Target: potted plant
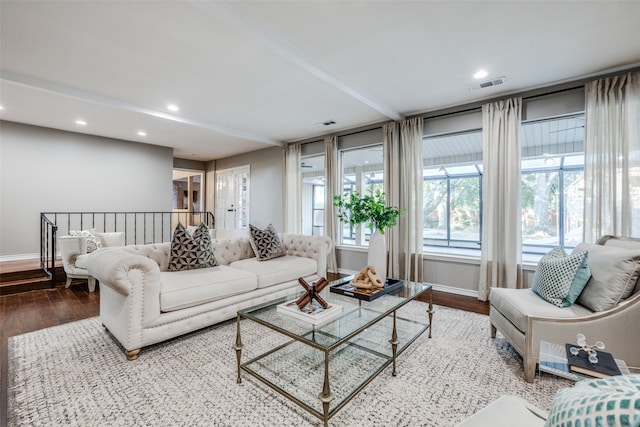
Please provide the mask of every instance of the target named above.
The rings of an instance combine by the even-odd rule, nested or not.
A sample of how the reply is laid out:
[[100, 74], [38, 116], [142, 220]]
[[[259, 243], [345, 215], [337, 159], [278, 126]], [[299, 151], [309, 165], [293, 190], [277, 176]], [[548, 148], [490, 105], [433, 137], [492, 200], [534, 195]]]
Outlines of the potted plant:
[[362, 224], [366, 224], [372, 232], [369, 243], [368, 258], [368, 264], [373, 266], [382, 278], [386, 278], [386, 245], [384, 235], [385, 229], [397, 225], [399, 217], [405, 214], [405, 210], [401, 210], [396, 207], [387, 206], [385, 200], [385, 193], [379, 189], [372, 194], [366, 196], [356, 192], [348, 194], [334, 196], [334, 205], [337, 209], [337, 217], [344, 223], [348, 223], [353, 226], [358, 226]]

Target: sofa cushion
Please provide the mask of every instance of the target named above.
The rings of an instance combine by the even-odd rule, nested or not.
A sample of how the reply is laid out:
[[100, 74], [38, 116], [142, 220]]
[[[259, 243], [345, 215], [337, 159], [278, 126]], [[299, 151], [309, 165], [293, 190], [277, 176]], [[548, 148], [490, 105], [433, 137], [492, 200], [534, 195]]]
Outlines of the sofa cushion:
[[581, 243], [575, 248], [574, 252], [588, 251], [588, 263], [592, 276], [584, 289], [577, 302], [595, 311], [603, 311], [613, 308], [621, 301], [631, 295], [640, 274], [640, 251], [625, 249], [607, 245], [596, 245]]
[[640, 425], [640, 375], [623, 375], [603, 379], [587, 380], [579, 382], [572, 388], [560, 389], [552, 402], [546, 425], [552, 427], [571, 426], [626, 426], [630, 427]]
[[263, 230], [260, 229], [250, 224], [250, 239], [251, 245], [256, 255], [258, 261], [270, 260], [271, 259], [283, 256], [285, 252], [282, 247], [278, 234], [274, 227], [270, 224]]
[[229, 266], [251, 272], [257, 276], [257, 288], [264, 288], [314, 274], [318, 271], [316, 261], [312, 259], [294, 256], [285, 256], [265, 261], [260, 262], [255, 257], [234, 262]]
[[524, 333], [527, 329], [528, 317], [547, 317], [570, 318], [592, 314], [590, 310], [577, 304], [562, 308], [556, 306], [549, 303], [529, 289], [492, 288], [490, 296], [491, 304], [518, 329]]
[[566, 253], [561, 247], [556, 247], [546, 254], [539, 262], [534, 276], [532, 290], [546, 300], [551, 303], [559, 307], [567, 307], [574, 303], [582, 291], [590, 277], [587, 261], [587, 252], [575, 252], [569, 256]]
[[212, 250], [211, 241], [207, 226], [203, 223], [199, 225], [192, 235], [188, 232], [182, 224], [178, 223], [174, 232], [171, 244], [171, 250], [169, 264], [169, 271], [178, 271], [211, 267], [217, 264]]
[[160, 294], [160, 308], [162, 312], [168, 312], [194, 306], [208, 302], [251, 291], [257, 289], [257, 278], [255, 274], [227, 266], [216, 266], [204, 269], [197, 269], [174, 272], [160, 272], [160, 281], [161, 285]]

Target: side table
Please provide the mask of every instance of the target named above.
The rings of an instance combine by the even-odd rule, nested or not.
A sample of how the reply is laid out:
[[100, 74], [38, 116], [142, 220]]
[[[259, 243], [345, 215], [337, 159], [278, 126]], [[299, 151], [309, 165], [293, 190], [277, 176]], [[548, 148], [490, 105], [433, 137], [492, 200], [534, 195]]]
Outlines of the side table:
[[[570, 371], [566, 354], [565, 344], [560, 344], [540, 341], [539, 367], [539, 371], [549, 373], [575, 381], [579, 381], [585, 379], [593, 379], [594, 377], [583, 375]], [[615, 359], [617, 365], [623, 375], [630, 374], [630, 371], [624, 361], [620, 359]]]

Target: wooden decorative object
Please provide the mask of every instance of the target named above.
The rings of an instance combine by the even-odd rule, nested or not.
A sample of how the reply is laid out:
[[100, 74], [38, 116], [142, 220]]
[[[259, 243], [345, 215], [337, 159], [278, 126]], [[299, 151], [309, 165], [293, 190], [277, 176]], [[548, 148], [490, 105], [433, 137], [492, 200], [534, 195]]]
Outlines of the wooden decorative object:
[[310, 285], [302, 278], [299, 278], [298, 281], [302, 287], [306, 290], [306, 293], [301, 296], [296, 302], [296, 303], [300, 309], [304, 307], [315, 299], [325, 310], [328, 306], [328, 304], [319, 294], [329, 282], [324, 277], [316, 282]]
[[362, 270], [358, 273], [350, 283], [354, 287], [362, 289], [375, 289], [384, 288], [384, 280], [378, 274], [373, 266], [369, 265]]

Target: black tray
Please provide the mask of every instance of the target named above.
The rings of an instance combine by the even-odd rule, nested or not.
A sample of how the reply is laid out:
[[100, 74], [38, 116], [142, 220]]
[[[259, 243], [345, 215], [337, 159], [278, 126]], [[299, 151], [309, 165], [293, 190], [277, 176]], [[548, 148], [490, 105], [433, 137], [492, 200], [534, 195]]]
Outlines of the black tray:
[[402, 288], [403, 284], [402, 280], [387, 278], [385, 284], [384, 288], [373, 292], [366, 289], [358, 289], [350, 284], [352, 277], [351, 277], [342, 282], [330, 287], [330, 292], [331, 292], [367, 301], [372, 301], [382, 296], [398, 289]]

